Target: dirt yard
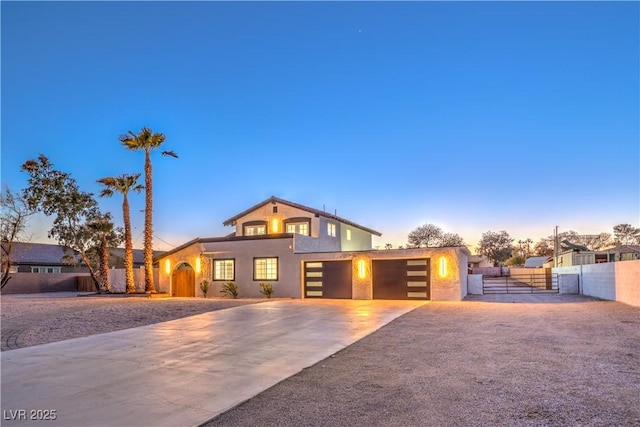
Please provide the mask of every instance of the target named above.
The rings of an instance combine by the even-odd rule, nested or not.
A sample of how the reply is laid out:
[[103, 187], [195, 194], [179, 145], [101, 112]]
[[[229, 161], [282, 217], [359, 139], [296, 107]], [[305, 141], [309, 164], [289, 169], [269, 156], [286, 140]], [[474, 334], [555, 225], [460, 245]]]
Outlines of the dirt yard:
[[180, 298], [160, 299], [144, 297], [102, 296], [82, 296], [76, 297], [76, 293], [63, 293], [8, 295], [0, 296], [1, 328], [2, 332], [1, 347], [3, 351], [98, 334], [156, 323], [232, 307], [266, 301], [265, 299], [208, 299]]
[[277, 385], [209, 422], [206, 426], [391, 426], [640, 426], [640, 310], [620, 303], [600, 301], [578, 296], [534, 296], [493, 296], [496, 301], [432, 302], [405, 315], [358, 342]]
[[[401, 317], [365, 338], [210, 421], [206, 426], [527, 426], [640, 426], [640, 309], [619, 303], [602, 301], [580, 296], [513, 296], [478, 296], [462, 302], [432, 302]], [[108, 298], [100, 297], [60, 298], [19, 295], [1, 296], [3, 350], [123, 329], [266, 300]]]

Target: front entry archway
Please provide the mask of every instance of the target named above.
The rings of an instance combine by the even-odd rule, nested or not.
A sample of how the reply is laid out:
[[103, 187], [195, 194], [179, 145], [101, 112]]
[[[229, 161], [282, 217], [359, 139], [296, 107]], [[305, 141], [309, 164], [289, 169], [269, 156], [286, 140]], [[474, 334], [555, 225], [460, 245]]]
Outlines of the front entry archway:
[[171, 297], [195, 297], [195, 273], [192, 267], [187, 263], [182, 263], [173, 271], [171, 280], [172, 286]]

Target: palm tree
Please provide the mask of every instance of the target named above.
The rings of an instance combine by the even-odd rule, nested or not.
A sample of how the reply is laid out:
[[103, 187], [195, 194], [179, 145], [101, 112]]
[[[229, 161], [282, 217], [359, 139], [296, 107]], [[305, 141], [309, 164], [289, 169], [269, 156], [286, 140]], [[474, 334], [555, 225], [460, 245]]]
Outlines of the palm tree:
[[96, 211], [92, 213], [92, 217], [87, 220], [86, 227], [86, 232], [90, 235], [92, 235], [95, 246], [90, 249], [91, 253], [96, 253], [98, 259], [101, 288], [111, 293], [111, 285], [109, 275], [109, 247], [117, 246], [122, 241], [122, 230], [115, 227], [110, 213], [101, 213]]
[[[131, 130], [118, 138], [122, 144], [132, 151], [144, 151], [145, 155], [145, 212], [144, 245], [145, 292], [152, 293], [156, 293], [153, 277], [153, 238], [152, 215], [152, 204], [153, 200], [152, 191], [152, 167], [150, 154], [152, 150], [159, 148], [165, 142], [165, 135], [161, 133], [153, 133], [151, 129], [143, 127], [139, 133], [135, 135]], [[163, 151], [161, 155], [168, 155], [175, 158], [179, 157], [172, 151]]]
[[128, 195], [129, 191], [133, 191], [139, 193], [144, 187], [136, 182], [141, 174], [137, 174], [123, 174], [117, 177], [106, 177], [96, 181], [104, 185], [104, 187], [100, 194], [100, 197], [110, 197], [116, 192], [123, 194], [123, 203], [122, 203], [125, 239], [125, 255], [124, 259], [126, 283], [126, 293], [136, 293], [133, 269], [133, 255], [130, 210]]

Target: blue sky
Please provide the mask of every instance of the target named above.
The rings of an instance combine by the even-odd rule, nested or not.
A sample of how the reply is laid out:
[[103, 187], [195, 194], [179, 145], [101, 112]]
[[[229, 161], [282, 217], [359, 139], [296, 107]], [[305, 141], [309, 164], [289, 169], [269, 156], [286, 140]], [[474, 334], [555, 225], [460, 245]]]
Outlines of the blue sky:
[[[179, 153], [179, 160], [154, 156], [154, 225], [157, 249], [168, 249], [194, 238], [229, 234], [222, 221], [272, 195], [332, 212], [384, 233], [374, 244], [405, 244], [408, 232], [423, 223], [433, 223], [462, 236], [473, 247], [483, 232], [505, 230], [514, 238], [540, 238], [552, 234], [554, 226], [587, 234], [610, 232], [616, 223], [640, 223], [639, 80], [639, 6], [637, 2], [192, 2], [1, 2], [2, 7], [1, 182], [18, 191], [26, 185], [26, 175], [18, 170], [23, 161], [43, 153], [60, 169], [71, 173], [83, 190], [98, 193], [97, 178], [142, 171], [143, 154], [126, 151], [118, 141], [118, 135], [147, 126], [166, 135], [165, 147]], [[143, 195], [132, 197], [135, 245], [142, 245]], [[46, 222], [32, 221], [32, 240], [46, 239]], [[120, 198], [99, 201], [120, 220]]]

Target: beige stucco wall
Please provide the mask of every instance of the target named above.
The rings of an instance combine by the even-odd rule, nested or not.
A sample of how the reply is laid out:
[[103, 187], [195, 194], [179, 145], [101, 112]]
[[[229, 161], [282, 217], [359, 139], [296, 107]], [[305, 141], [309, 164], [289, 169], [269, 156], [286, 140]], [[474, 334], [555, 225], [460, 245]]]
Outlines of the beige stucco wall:
[[[358, 252], [326, 253], [315, 253], [299, 254], [301, 263], [305, 261], [311, 261], [352, 260], [353, 269], [352, 288], [352, 299], [373, 299], [372, 261], [379, 260], [415, 258], [430, 258], [430, 278], [431, 300], [438, 301], [461, 301], [467, 294], [467, 272], [468, 254], [461, 248], [418, 248], [416, 249], [390, 250], [377, 250]], [[360, 260], [364, 260], [366, 273], [364, 278], [360, 278], [358, 272], [358, 264]], [[445, 270], [444, 275], [440, 273], [441, 259], [445, 259]]]
[[[290, 218], [299, 217], [311, 218], [310, 235], [313, 237], [319, 237], [319, 218], [307, 211], [295, 208], [285, 204], [275, 203], [269, 203], [264, 205], [244, 216], [236, 219], [236, 236], [243, 236], [243, 223], [251, 221], [259, 221], [268, 220], [268, 228], [267, 233], [272, 234], [283, 233], [287, 231], [284, 228], [283, 221]], [[277, 218], [278, 226], [278, 230], [274, 232], [272, 220]], [[273, 213], [273, 206], [277, 206], [279, 212]]]
[[[235, 283], [239, 286], [239, 297], [262, 297], [259, 291], [259, 281], [253, 280], [253, 261], [255, 257], [278, 257], [278, 280], [270, 281], [275, 289], [274, 297], [303, 298], [303, 265], [305, 261], [325, 261], [348, 260], [352, 261], [353, 270], [352, 279], [352, 299], [373, 299], [372, 264], [374, 260], [425, 258], [430, 259], [430, 270], [429, 274], [431, 299], [437, 301], [459, 301], [467, 295], [467, 269], [468, 255], [466, 251], [460, 248], [426, 248], [395, 250], [373, 250], [369, 251], [294, 253], [293, 237], [243, 240], [229, 240], [195, 243], [177, 252], [160, 259], [159, 291], [171, 293], [171, 274], [176, 267], [182, 263], [187, 263], [196, 269], [198, 257], [203, 256], [200, 273], [196, 271], [196, 296], [203, 297], [199, 285], [206, 277], [212, 284], [207, 297], [219, 297], [221, 282], [212, 282], [211, 259], [235, 259]], [[359, 260], [364, 261], [365, 271], [364, 277], [359, 277]], [[170, 270], [166, 269], [168, 259]]]

